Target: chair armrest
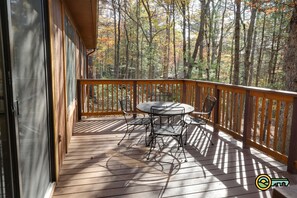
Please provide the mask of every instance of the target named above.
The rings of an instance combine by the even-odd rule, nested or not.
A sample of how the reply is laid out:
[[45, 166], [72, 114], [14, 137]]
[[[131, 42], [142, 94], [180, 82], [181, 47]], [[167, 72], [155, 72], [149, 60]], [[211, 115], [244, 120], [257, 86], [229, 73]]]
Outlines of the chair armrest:
[[139, 115], [143, 115], [141, 116], [145, 117], [146, 113], [138, 112], [126, 112], [126, 115], [135, 115], [133, 114]]
[[193, 112], [190, 114], [197, 115], [208, 115], [210, 113], [208, 112]]

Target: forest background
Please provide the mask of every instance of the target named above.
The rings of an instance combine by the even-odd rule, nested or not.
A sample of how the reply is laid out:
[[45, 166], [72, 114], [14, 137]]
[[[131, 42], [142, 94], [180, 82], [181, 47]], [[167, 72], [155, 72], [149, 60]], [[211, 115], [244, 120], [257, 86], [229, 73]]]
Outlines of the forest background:
[[297, 91], [297, 13], [297, 0], [264, 0], [260, 1], [254, 0], [99, 0], [99, 16], [98, 45], [94, 55], [93, 68], [94, 77], [100, 79], [196, 79], [242, 85]]

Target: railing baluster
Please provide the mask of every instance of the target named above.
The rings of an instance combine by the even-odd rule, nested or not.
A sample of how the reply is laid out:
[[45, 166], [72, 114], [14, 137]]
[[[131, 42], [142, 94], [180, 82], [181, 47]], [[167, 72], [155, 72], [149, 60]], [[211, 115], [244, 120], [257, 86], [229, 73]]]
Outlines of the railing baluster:
[[79, 80], [77, 80], [77, 97], [78, 111], [78, 120], [81, 120], [81, 114], [82, 110], [81, 105], [82, 107], [81, 102], [82, 102], [81, 95], [81, 81]]
[[224, 126], [225, 120], [225, 105], [226, 107], [225, 101], [226, 91], [222, 89], [221, 91], [222, 97], [222, 112], [221, 113], [222, 117], [221, 122], [221, 126]]
[[246, 96], [245, 101], [244, 119], [243, 142], [243, 148], [249, 148], [248, 144], [248, 140], [252, 139], [251, 138], [252, 119], [253, 112], [252, 111], [253, 99], [251, 95], [249, 90], [247, 90], [245, 96]]
[[200, 98], [201, 90], [199, 86], [198, 82], [196, 82], [195, 91], [196, 95], [195, 93], [195, 107], [194, 105], [195, 110], [200, 110]]
[[265, 104], [266, 98], [262, 97], [261, 113], [261, 117], [260, 128], [260, 136], [259, 143], [262, 144], [264, 140], [264, 123], [265, 125], [264, 121], [266, 109], [265, 111], [266, 103]]
[[256, 142], [258, 127], [258, 123], [257, 125], [258, 121], [258, 113], [259, 111], [258, 106], [259, 102], [259, 98], [257, 95], [255, 101], [255, 105], [254, 120], [254, 130], [253, 137], [253, 141]]
[[185, 80], [181, 81], [183, 82], [181, 89], [182, 89], [182, 103], [186, 103], [187, 90], [185, 89], [187, 89]]
[[233, 94], [234, 102], [232, 102], [233, 110], [233, 131], [235, 131], [239, 133], [241, 132], [238, 129], [238, 123], [240, 122], [239, 117], [238, 115], [240, 106], [239, 106], [238, 102], [239, 102], [238, 98], [239, 94], [235, 92]]
[[92, 82], [92, 101], [91, 99], [92, 107], [92, 113], [94, 113], [95, 105], [95, 92], [94, 85]]
[[[238, 129], [241, 133], [242, 130], [242, 117], [244, 113], [243, 111], [244, 103], [244, 96], [243, 94], [239, 94], [240, 100], [239, 114], [239, 118]], [[252, 115], [251, 113], [250, 116]]]
[[287, 135], [287, 124], [288, 119], [289, 105], [287, 101], [285, 104], [284, 122], [284, 124], [282, 134], [282, 148], [281, 153], [285, 154], [286, 139]]
[[[133, 82], [133, 111], [136, 111], [137, 101], [137, 94], [138, 96], [137, 89], [137, 82], [135, 79]], [[137, 114], [133, 115], [133, 116], [137, 116], [135, 115]]]
[[277, 150], [277, 143], [278, 137], [279, 123], [280, 107], [280, 102], [278, 99], [277, 101], [276, 116], [275, 120], [275, 124], [274, 137], [274, 142], [273, 149], [276, 150]]
[[267, 130], [266, 141], [266, 145], [269, 149], [270, 145], [270, 141], [271, 125], [272, 109], [273, 104], [273, 100], [271, 99], [269, 99], [268, 113], [267, 120], [268, 118]]
[[102, 90], [101, 88], [102, 94], [102, 112], [104, 112], [104, 105], [105, 107], [104, 98], [104, 84], [102, 84]]
[[213, 132], [218, 133], [219, 131], [219, 123], [220, 117], [219, 119], [220, 115], [220, 99], [221, 101], [220, 94], [221, 96], [220, 91], [218, 88], [218, 86], [215, 86], [214, 91], [214, 95], [217, 99], [217, 102], [214, 108], [214, 128]]
[[297, 174], [297, 146], [296, 142], [297, 138], [297, 97], [294, 97], [293, 104], [293, 111], [291, 127], [291, 133], [289, 145], [288, 162], [287, 171], [291, 173]]

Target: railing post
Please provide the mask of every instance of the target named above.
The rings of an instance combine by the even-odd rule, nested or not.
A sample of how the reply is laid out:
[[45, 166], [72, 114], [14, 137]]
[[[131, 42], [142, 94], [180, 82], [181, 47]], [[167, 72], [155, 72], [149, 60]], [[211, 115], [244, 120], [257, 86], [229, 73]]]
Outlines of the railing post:
[[82, 114], [81, 112], [82, 110], [81, 105], [82, 107], [81, 100], [82, 102], [81, 97], [82, 97], [81, 94], [81, 83], [79, 82], [81, 82], [78, 78], [77, 83], [77, 101], [78, 111], [77, 109], [78, 113], [78, 119], [80, 122], [81, 118], [81, 114]]
[[186, 81], [185, 80], [181, 81], [183, 82], [183, 88], [182, 99], [182, 103], [186, 103], [186, 98], [187, 94], [186, 91], [187, 93], [187, 88]]
[[245, 104], [244, 117], [243, 135], [243, 140], [242, 138], [243, 144], [243, 148], [249, 148], [248, 141], [251, 137], [252, 119], [253, 110], [252, 101], [253, 103], [252, 96], [250, 94], [250, 90], [246, 90]]
[[219, 90], [217, 85], [216, 84], [214, 91], [215, 96], [217, 100], [216, 104], [214, 108], [214, 131], [212, 132], [218, 133], [219, 131], [219, 116], [220, 100], [220, 90]]
[[[137, 82], [135, 79], [133, 82], [133, 111], [136, 112], [137, 100]], [[136, 116], [136, 114], [133, 114], [134, 119]]]
[[199, 84], [196, 80], [195, 93], [195, 105], [194, 109], [199, 111], [200, 109], [200, 98], [201, 88], [197, 85]]
[[291, 133], [289, 146], [288, 161], [287, 167], [287, 171], [294, 174], [297, 174], [297, 146], [296, 142], [297, 138], [297, 97], [294, 97], [293, 104], [293, 112], [291, 128]]

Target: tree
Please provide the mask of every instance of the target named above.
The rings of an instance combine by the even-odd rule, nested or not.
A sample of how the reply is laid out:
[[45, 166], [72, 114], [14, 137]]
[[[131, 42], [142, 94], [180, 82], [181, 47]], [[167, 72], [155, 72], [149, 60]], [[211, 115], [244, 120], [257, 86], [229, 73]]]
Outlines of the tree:
[[286, 52], [284, 57], [284, 61], [285, 81], [285, 89], [288, 90], [297, 92], [297, 52], [296, 54], [297, 48], [297, 3], [295, 2], [294, 4], [292, 16], [290, 21], [289, 38], [288, 36], [287, 47]]
[[250, 58], [252, 44], [253, 38], [254, 28], [256, 16], [257, 11], [256, 6], [256, 0], [253, 0], [251, 6], [251, 15], [250, 22], [247, 35], [247, 43], [245, 52], [244, 63], [244, 70], [243, 85], [247, 85], [250, 74], [249, 72], [250, 72], [251, 63]]
[[[206, 3], [206, 0], [200, 0], [201, 6], [200, 11], [201, 9], [200, 19], [199, 32], [195, 43], [194, 50], [192, 56], [192, 60], [189, 65], [188, 72], [186, 78], [191, 78], [192, 74], [192, 71], [198, 54], [198, 50], [200, 46], [200, 54], [199, 58], [202, 63], [203, 57], [203, 48], [204, 30], [205, 22], [206, 10], [208, 10], [209, 2], [208, 0]], [[200, 70], [199, 72], [201, 71], [201, 67], [199, 70]], [[200, 75], [199, 77], [201, 77]]]
[[235, 22], [235, 26], [234, 39], [235, 43], [234, 52], [234, 65], [233, 80], [233, 84], [238, 85], [239, 83], [239, 77], [240, 59], [240, 22], [241, 15], [240, 17], [241, 7], [241, 0], [235, 0], [236, 7]]
[[224, 35], [224, 27], [225, 17], [227, 6], [227, 0], [225, 0], [224, 5], [224, 7], [222, 15], [221, 24], [220, 33], [220, 37], [218, 49], [217, 61], [216, 74], [216, 79], [219, 80], [220, 80], [221, 62], [222, 51]]

